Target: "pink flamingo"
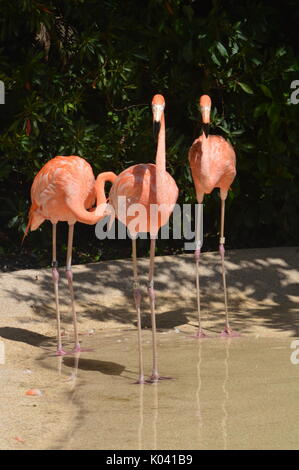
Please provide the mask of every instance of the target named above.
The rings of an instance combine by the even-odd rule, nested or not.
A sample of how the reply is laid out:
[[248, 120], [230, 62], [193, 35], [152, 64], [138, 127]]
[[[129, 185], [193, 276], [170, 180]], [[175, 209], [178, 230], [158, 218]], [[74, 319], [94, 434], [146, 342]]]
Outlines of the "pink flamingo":
[[[236, 175], [236, 157], [233, 147], [223, 137], [215, 135], [209, 135], [210, 112], [211, 108], [211, 98], [207, 95], [202, 95], [199, 102], [203, 125], [203, 132], [201, 136], [194, 141], [189, 151], [189, 160], [196, 191], [196, 195], [199, 206], [199, 214], [202, 214], [203, 203], [204, 194], [210, 194], [215, 187], [220, 188], [221, 208], [221, 219], [219, 249], [221, 257], [222, 273], [224, 296], [226, 326], [220, 336], [238, 336], [238, 334], [232, 331], [229, 325], [227, 298], [226, 278], [224, 262], [224, 243], [225, 245], [224, 229], [225, 201], [227, 197], [228, 191]], [[201, 327], [200, 293], [199, 284], [199, 261], [202, 242], [199, 238], [198, 229], [197, 225], [195, 257], [196, 265], [196, 282], [197, 296], [198, 318], [198, 331], [196, 337], [200, 338], [207, 337]]]
[[[155, 95], [152, 101], [154, 131], [158, 133], [158, 139], [156, 157], [156, 164], [138, 164], [130, 167], [118, 175], [110, 191], [109, 200], [114, 209], [116, 215], [127, 227], [132, 239], [133, 273], [134, 277], [133, 292], [137, 315], [139, 362], [139, 378], [136, 383], [145, 383], [143, 367], [140, 306], [141, 300], [141, 293], [138, 276], [137, 262], [136, 239], [138, 232], [150, 232], [150, 258], [148, 284], [148, 291], [150, 304], [152, 327], [153, 357], [153, 367], [150, 382], [166, 379], [158, 374], [156, 336], [155, 303], [154, 278], [154, 267], [155, 245], [159, 228], [167, 222], [174, 208], [178, 195], [178, 188], [173, 178], [166, 170], [165, 143], [165, 127], [164, 112], [165, 102], [162, 95]], [[143, 209], [140, 213], [134, 232], [130, 227], [130, 223], [135, 219], [135, 212], [138, 208]], [[126, 201], [126, 210], [121, 210], [118, 203], [121, 196]]]
[[[114, 182], [116, 175], [111, 172], [106, 172], [99, 175], [95, 181], [92, 169], [88, 162], [77, 156], [57, 156], [46, 163], [35, 177], [31, 189], [31, 199], [32, 203], [29, 213], [29, 221], [25, 233], [24, 238], [29, 230], [35, 230], [47, 219], [51, 221], [53, 227], [52, 232], [52, 275], [54, 286], [57, 322], [57, 333], [58, 341], [56, 354], [61, 356], [67, 353], [62, 349], [58, 284], [59, 280], [58, 265], [56, 255], [56, 226], [59, 221], [66, 221], [69, 225], [67, 254], [66, 261], [66, 273], [70, 294], [74, 328], [75, 343], [74, 352], [78, 352], [82, 350], [79, 343], [73, 285], [73, 278], [71, 266], [74, 225], [77, 221], [87, 224], [95, 224], [107, 214], [107, 207], [104, 187], [106, 181]], [[97, 198], [97, 207], [91, 211], [86, 210], [93, 206]]]

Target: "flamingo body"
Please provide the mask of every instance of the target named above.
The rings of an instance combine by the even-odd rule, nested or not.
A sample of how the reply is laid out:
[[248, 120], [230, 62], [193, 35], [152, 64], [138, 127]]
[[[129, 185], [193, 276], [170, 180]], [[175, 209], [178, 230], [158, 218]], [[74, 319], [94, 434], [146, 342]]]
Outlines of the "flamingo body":
[[189, 151], [189, 161], [197, 195], [207, 194], [211, 193], [214, 188], [220, 188], [225, 194], [229, 189], [236, 175], [236, 157], [233, 147], [223, 137], [216, 135], [209, 135], [207, 138], [203, 133], [199, 138], [194, 141]]
[[[127, 215], [129, 207], [135, 204], [141, 204], [145, 209], [143, 218], [136, 228], [137, 232], [148, 232], [156, 234], [160, 228], [167, 222], [172, 212], [178, 196], [178, 188], [172, 176], [167, 172], [163, 175], [164, 179], [164, 187], [163, 194], [157, 194], [156, 177], [156, 164], [138, 164], [128, 168], [119, 174], [114, 182], [109, 195], [109, 200], [114, 208], [117, 218], [123, 223], [128, 226], [131, 221], [135, 218], [135, 215]], [[161, 204], [156, 223], [150, 216], [150, 206], [153, 204]], [[126, 212], [120, 211], [118, 206], [117, 199], [120, 195], [126, 198]]]
[[65, 221], [73, 225], [77, 220], [73, 207], [79, 199], [83, 202], [85, 209], [91, 208], [95, 201], [95, 180], [92, 169], [89, 163], [82, 158], [77, 156], [57, 156], [46, 163], [35, 177], [31, 190], [31, 196], [32, 204], [29, 215], [30, 227], [31, 230], [36, 230], [46, 218], [53, 223], [60, 221]]

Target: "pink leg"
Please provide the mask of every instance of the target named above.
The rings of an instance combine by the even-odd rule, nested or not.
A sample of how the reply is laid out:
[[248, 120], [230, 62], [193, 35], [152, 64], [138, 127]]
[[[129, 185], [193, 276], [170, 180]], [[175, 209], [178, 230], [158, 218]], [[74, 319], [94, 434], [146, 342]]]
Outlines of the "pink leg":
[[74, 348], [72, 352], [74, 353], [86, 351], [91, 351], [91, 349], [84, 349], [80, 346], [78, 330], [77, 323], [77, 318], [75, 306], [75, 302], [73, 286], [73, 276], [71, 264], [72, 258], [73, 235], [74, 231], [74, 224], [70, 225], [69, 224], [68, 245], [67, 251], [66, 274], [70, 294], [71, 302], [71, 307], [73, 319], [74, 331], [75, 344]]
[[197, 299], [198, 319], [198, 330], [196, 334], [192, 336], [198, 339], [207, 338], [207, 336], [203, 331], [201, 325], [201, 312], [200, 293], [199, 272], [199, 263], [201, 251], [201, 250], [200, 246], [195, 250], [194, 254], [196, 266], [196, 285]]
[[221, 222], [220, 239], [219, 250], [221, 258], [222, 273], [223, 285], [224, 294], [225, 312], [225, 316], [226, 322], [225, 327], [220, 336], [223, 337], [239, 337], [240, 335], [239, 333], [235, 332], [230, 328], [229, 323], [228, 308], [227, 293], [226, 278], [226, 274], [224, 260], [225, 251], [224, 246], [225, 241], [224, 232], [224, 222], [225, 208], [225, 204], [226, 194], [224, 198], [224, 196], [220, 192], [221, 198]]
[[72, 372], [70, 376], [67, 380], [70, 384], [70, 389], [73, 390], [74, 390], [75, 387], [78, 374], [78, 370], [80, 355], [80, 351], [74, 353], [74, 364]]
[[142, 349], [142, 344], [141, 321], [141, 314], [140, 310], [141, 298], [141, 291], [139, 285], [138, 275], [137, 260], [136, 239], [132, 238], [132, 251], [133, 269], [134, 281], [133, 288], [133, 292], [136, 310], [137, 316], [138, 338], [139, 367], [139, 377], [136, 384], [142, 384], [146, 383], [144, 376], [143, 358]]
[[151, 239], [150, 252], [150, 257], [149, 280], [148, 291], [150, 302], [151, 315], [152, 325], [152, 329], [153, 351], [153, 365], [152, 374], [150, 378], [150, 382], [156, 382], [160, 380], [171, 379], [171, 377], [163, 377], [159, 375], [158, 370], [157, 348], [156, 335], [156, 325], [155, 302], [155, 294], [153, 277], [154, 275], [154, 267], [155, 247], [156, 239]]
[[207, 335], [203, 331], [201, 325], [201, 311], [200, 292], [199, 269], [199, 264], [201, 251], [201, 247], [203, 242], [203, 206], [202, 202], [203, 198], [203, 193], [197, 193], [197, 198], [199, 202], [197, 207], [198, 211], [196, 217], [195, 236], [195, 240], [196, 248], [194, 253], [196, 268], [196, 286], [197, 300], [198, 322], [198, 331], [193, 337], [198, 339], [207, 338]]
[[59, 273], [57, 269], [58, 265], [56, 253], [56, 230], [57, 224], [53, 222], [52, 227], [52, 275], [54, 287], [55, 299], [56, 310], [57, 324], [57, 350], [56, 355], [61, 356], [66, 354], [62, 347], [61, 332], [60, 312], [59, 301], [59, 290], [58, 286], [59, 282]]

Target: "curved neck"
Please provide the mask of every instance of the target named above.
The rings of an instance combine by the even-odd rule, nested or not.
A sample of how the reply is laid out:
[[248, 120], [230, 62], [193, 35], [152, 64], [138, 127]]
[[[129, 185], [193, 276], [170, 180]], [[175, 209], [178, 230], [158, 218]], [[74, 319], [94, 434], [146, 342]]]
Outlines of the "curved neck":
[[95, 188], [97, 203], [96, 201], [97, 206], [100, 204], [106, 203], [107, 202], [107, 198], [105, 194], [105, 184], [106, 182], [110, 182], [113, 184], [115, 180], [118, 176], [112, 172], [103, 172], [97, 176], [95, 184]]
[[73, 197], [65, 199], [67, 203], [79, 222], [80, 222], [92, 225], [95, 224], [105, 216], [107, 211], [107, 199], [105, 193], [105, 183], [108, 181], [113, 183], [117, 176], [111, 172], [106, 172], [99, 174], [95, 182], [96, 204], [96, 208], [90, 211], [85, 208], [84, 201]]
[[98, 217], [102, 217], [106, 214], [104, 214], [106, 206], [107, 200], [107, 198], [105, 194], [105, 184], [106, 182], [110, 182], [113, 184], [115, 180], [118, 176], [112, 172], [105, 172], [100, 174], [99, 174], [96, 179], [95, 185], [96, 199], [96, 208], [95, 212], [97, 219]]

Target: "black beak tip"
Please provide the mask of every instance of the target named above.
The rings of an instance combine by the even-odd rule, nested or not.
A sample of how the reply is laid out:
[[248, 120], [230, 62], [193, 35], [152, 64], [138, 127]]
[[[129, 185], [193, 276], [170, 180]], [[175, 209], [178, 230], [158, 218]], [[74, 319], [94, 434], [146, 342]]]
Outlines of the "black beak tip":
[[154, 120], [153, 123], [153, 134], [155, 141], [157, 141], [160, 129], [160, 122]]
[[206, 138], [209, 136], [209, 124], [207, 123], [203, 123], [202, 126], [203, 133], [205, 134]]

